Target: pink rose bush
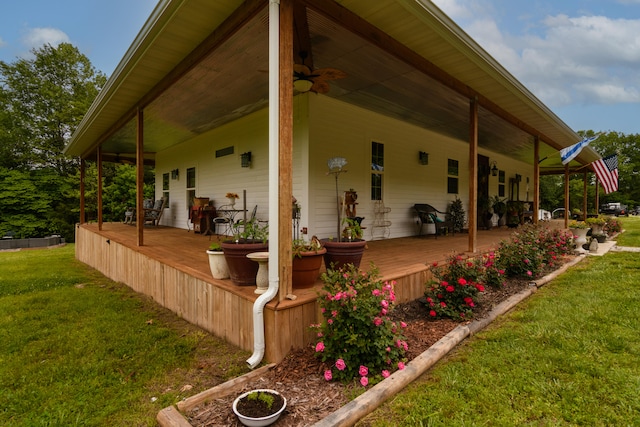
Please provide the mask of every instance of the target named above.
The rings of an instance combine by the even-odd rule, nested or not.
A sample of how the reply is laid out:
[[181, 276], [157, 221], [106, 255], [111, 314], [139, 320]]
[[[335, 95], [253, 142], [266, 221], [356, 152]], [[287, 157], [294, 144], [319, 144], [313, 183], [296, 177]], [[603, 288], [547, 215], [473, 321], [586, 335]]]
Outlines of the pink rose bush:
[[312, 326], [316, 331], [315, 355], [327, 364], [328, 369], [324, 373], [325, 380], [351, 381], [356, 378], [363, 387], [375, 384], [390, 375], [395, 366], [404, 366], [404, 355], [407, 348], [406, 338], [402, 334], [401, 330], [406, 327], [406, 323], [397, 324], [389, 319], [388, 314], [392, 311], [395, 299], [394, 282], [382, 282], [378, 277], [378, 271], [373, 265], [369, 272], [362, 271], [352, 265], [348, 265], [339, 270], [329, 270], [321, 276], [324, 283], [322, 295], [318, 298], [323, 320], [321, 324]]

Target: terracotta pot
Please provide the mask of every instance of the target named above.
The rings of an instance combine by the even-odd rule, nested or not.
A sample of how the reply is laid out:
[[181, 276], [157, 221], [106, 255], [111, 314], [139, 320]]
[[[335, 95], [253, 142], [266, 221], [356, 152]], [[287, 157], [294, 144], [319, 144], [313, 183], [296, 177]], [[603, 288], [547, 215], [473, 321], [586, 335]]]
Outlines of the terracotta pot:
[[294, 256], [293, 260], [292, 275], [292, 283], [294, 289], [307, 288], [312, 287], [318, 279], [323, 257], [326, 252], [325, 247], [317, 251], [301, 252], [298, 256]]
[[322, 242], [327, 251], [324, 256], [325, 267], [338, 269], [347, 264], [352, 264], [357, 267], [359, 267], [366, 244], [366, 240], [359, 239], [339, 242], [336, 240], [329, 240], [323, 239]]
[[240, 286], [256, 286], [256, 277], [259, 265], [255, 262], [247, 258], [246, 255], [253, 252], [263, 252], [268, 251], [268, 243], [258, 242], [246, 242], [224, 241], [221, 244], [228, 267], [230, 279], [236, 284]]

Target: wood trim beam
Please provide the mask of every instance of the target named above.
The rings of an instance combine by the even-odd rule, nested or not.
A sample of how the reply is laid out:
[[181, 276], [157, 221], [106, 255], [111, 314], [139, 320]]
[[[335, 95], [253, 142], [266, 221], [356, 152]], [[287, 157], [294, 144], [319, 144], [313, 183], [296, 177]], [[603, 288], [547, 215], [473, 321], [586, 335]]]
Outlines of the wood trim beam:
[[533, 223], [537, 224], [539, 220], [540, 198], [540, 174], [539, 157], [540, 141], [537, 135], [534, 139], [534, 156], [533, 163], [534, 161], [533, 190]]
[[477, 205], [478, 183], [478, 101], [474, 98], [470, 100], [469, 143], [469, 197], [468, 222], [469, 244], [469, 251], [475, 253], [477, 249], [477, 219], [478, 209]]
[[139, 246], [144, 246], [144, 212], [143, 208], [144, 190], [144, 168], [143, 164], [144, 142], [144, 115], [142, 109], [138, 109], [137, 112], [136, 143], [136, 222], [137, 244]]
[[343, 6], [332, 0], [298, 0], [308, 7], [332, 20], [393, 56], [436, 80], [447, 87], [470, 99], [474, 97], [481, 106], [514, 126], [531, 135], [536, 135], [552, 147], [559, 150], [563, 148], [550, 137], [518, 119], [513, 115], [467, 85], [449, 74], [431, 62]]
[[585, 170], [583, 173], [583, 213], [584, 217], [583, 220], [586, 220], [587, 216], [587, 203], [588, 199], [587, 188], [588, 175], [588, 171]]
[[291, 220], [292, 198], [293, 144], [293, 19], [294, 10], [293, 0], [280, 0], [279, 59], [279, 178], [280, 184], [278, 234], [280, 243], [278, 248], [280, 285], [278, 300], [282, 301], [288, 296], [293, 294], [292, 285], [292, 233]]
[[80, 161], [80, 210], [79, 223], [83, 225], [86, 221], [86, 215], [85, 211], [86, 207], [85, 205], [86, 201], [85, 196], [86, 189], [85, 185], [86, 175], [86, 164], [85, 160], [81, 158]]
[[97, 153], [97, 210], [98, 230], [102, 231], [103, 219], [103, 169], [102, 154], [102, 150], [101, 146], [98, 146]]
[[87, 157], [94, 151], [96, 147], [104, 142], [136, 116], [139, 109], [143, 109], [159, 96], [199, 63], [206, 56], [216, 49], [244, 26], [253, 17], [266, 7], [266, 2], [262, 0], [246, 0], [216, 29], [148, 92], [142, 96], [136, 105], [127, 112], [106, 131], [96, 142], [83, 153], [81, 157]]
[[569, 167], [567, 163], [564, 172], [564, 210], [565, 208], [564, 217], [564, 229], [568, 228], [568, 217], [570, 216], [569, 205]]

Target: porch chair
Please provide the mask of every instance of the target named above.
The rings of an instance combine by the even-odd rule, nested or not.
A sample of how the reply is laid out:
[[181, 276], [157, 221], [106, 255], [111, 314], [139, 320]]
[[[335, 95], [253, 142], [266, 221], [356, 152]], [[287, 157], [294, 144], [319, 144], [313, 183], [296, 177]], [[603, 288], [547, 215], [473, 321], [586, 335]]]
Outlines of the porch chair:
[[[228, 236], [228, 235], [232, 234], [232, 221], [229, 215], [224, 210], [233, 209], [233, 205], [221, 205], [217, 210], [217, 215], [212, 220], [216, 230], [215, 229], [216, 234]], [[223, 232], [221, 234], [220, 229], [223, 228]]]
[[452, 221], [439, 217], [438, 214], [446, 215], [446, 212], [440, 211], [428, 204], [414, 204], [413, 208], [418, 218], [419, 223], [418, 237], [421, 236], [422, 226], [427, 223], [433, 223], [435, 226], [435, 238], [437, 239], [438, 235], [446, 234], [448, 232], [455, 233]]
[[161, 199], [157, 199], [154, 203], [153, 200], [145, 200], [143, 205], [144, 217], [144, 224], [151, 223], [149, 225], [158, 226], [164, 211], [166, 203], [166, 196]]

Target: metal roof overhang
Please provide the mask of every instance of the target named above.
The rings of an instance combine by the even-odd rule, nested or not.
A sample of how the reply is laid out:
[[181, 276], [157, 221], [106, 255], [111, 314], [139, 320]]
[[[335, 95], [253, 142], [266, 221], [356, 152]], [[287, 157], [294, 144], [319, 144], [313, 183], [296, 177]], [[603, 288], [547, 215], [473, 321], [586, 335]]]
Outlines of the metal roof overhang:
[[[301, 0], [295, 4], [305, 13], [296, 15], [298, 29], [305, 28], [303, 35], [297, 34], [299, 46], [307, 44], [314, 68], [333, 67], [345, 71], [349, 77], [330, 82], [331, 89], [326, 95], [465, 141], [469, 140], [469, 104], [472, 98], [479, 101], [479, 145], [487, 149], [532, 164], [535, 137], [540, 139], [541, 173], [556, 173], [564, 171], [557, 151], [576, 142], [581, 138], [430, 2], [413, 0]], [[65, 154], [93, 158], [97, 148], [101, 144], [105, 159], [135, 157], [136, 111], [144, 109], [144, 157], [152, 160], [155, 153], [266, 106], [268, 97], [268, 31], [267, 0], [164, 0], [159, 3], [79, 126], [65, 150]], [[588, 146], [569, 166], [575, 170], [601, 157]]]

